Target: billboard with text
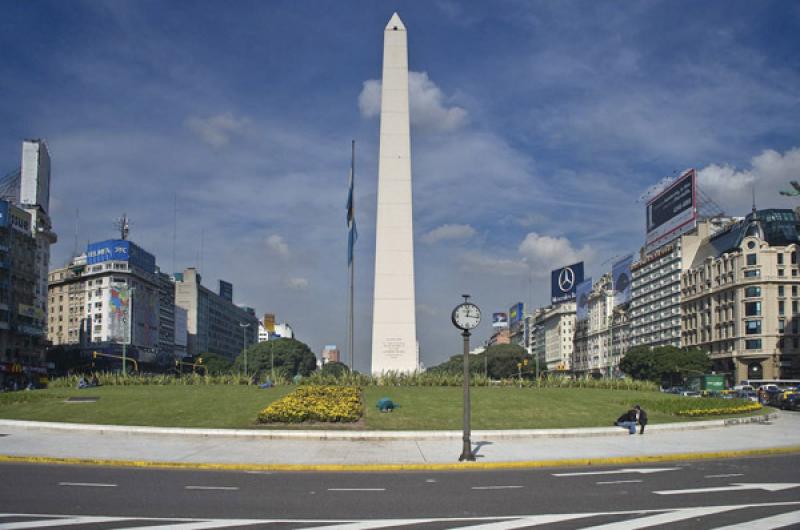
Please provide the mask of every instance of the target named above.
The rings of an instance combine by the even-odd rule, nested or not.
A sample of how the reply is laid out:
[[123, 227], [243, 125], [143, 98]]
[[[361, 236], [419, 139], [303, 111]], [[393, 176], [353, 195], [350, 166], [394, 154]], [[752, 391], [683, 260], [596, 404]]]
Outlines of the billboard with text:
[[584, 262], [580, 262], [570, 265], [551, 271], [551, 303], [557, 303], [575, 299], [576, 286], [584, 280]]
[[696, 224], [697, 214], [696, 191], [696, 173], [694, 169], [689, 169], [664, 190], [649, 201], [646, 207], [646, 224], [647, 228], [646, 245], [646, 252], [651, 251], [693, 228]]

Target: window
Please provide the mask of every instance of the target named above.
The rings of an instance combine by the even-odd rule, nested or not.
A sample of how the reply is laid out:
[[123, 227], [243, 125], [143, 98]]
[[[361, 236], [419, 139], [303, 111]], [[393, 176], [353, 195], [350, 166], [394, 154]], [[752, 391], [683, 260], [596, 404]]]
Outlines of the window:
[[757, 265], [757, 254], [747, 254], [746, 257], [746, 265], [748, 266], [752, 266]]
[[760, 350], [762, 347], [762, 343], [761, 339], [749, 339], [745, 341], [745, 348], [748, 350]]
[[779, 277], [783, 277], [784, 275], [784, 270], [783, 268], [779, 268], [777, 271]]
[[790, 260], [792, 264], [796, 264], [797, 262], [797, 255], [796, 251], [792, 251], [790, 255]]
[[748, 278], [755, 277], [759, 277], [760, 275], [760, 270], [756, 269], [757, 270], [752, 270], [744, 271], [744, 277]]
[[[745, 302], [745, 316], [761, 316], [761, 302]], [[782, 304], [782, 302], [779, 303]]]
[[785, 302], [783, 301], [779, 301], [778, 304], [778, 314], [780, 315], [784, 315], [785, 313]]
[[746, 334], [750, 335], [757, 334], [755, 335], [761, 334], [761, 320], [747, 320], [745, 324], [746, 330]]
[[760, 297], [761, 295], [761, 291], [760, 286], [750, 286], [745, 288], [745, 297]]
[[780, 297], [784, 297], [785, 295], [784, 290], [784, 286], [780, 285], [779, 287], [778, 285], [778, 296]]
[[777, 256], [777, 264], [779, 265], [783, 265], [784, 263], [784, 258], [783, 253], [778, 253]]
[[792, 300], [792, 311], [793, 315], [796, 315], [798, 312], [798, 301], [794, 300], [793, 302]]
[[797, 285], [793, 285], [792, 288], [792, 296], [794, 297], [798, 296], [798, 287]]
[[778, 329], [779, 333], [783, 333], [785, 330], [785, 320], [783, 319], [779, 319], [778, 324]]

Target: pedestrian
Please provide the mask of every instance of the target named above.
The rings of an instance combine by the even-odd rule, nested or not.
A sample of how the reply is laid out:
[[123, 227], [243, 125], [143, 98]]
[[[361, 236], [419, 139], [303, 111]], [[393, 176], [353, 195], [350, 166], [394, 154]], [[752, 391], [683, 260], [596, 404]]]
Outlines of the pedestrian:
[[634, 408], [633, 408], [622, 414], [616, 421], [615, 424], [617, 426], [628, 428], [630, 434], [632, 435], [636, 433], [636, 429], [638, 418], [638, 411]]
[[646, 411], [637, 404], [633, 407], [637, 412], [637, 417], [640, 428], [639, 434], [642, 435], [648, 422], [648, 417]]

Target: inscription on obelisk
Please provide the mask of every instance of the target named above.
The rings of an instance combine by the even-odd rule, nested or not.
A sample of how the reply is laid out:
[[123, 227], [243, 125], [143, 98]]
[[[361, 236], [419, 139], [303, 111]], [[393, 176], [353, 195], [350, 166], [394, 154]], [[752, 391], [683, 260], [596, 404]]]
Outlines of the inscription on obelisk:
[[419, 361], [416, 338], [412, 198], [408, 82], [407, 37], [406, 27], [395, 12], [385, 28], [381, 99], [376, 238], [376, 249], [371, 372], [377, 374], [388, 371], [411, 372], [418, 369]]

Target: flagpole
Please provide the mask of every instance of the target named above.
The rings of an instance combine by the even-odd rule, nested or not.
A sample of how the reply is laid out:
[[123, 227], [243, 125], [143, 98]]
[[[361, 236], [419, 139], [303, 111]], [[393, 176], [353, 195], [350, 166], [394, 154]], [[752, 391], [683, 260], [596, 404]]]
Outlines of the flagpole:
[[[354, 249], [350, 248], [351, 258], [349, 261], [349, 309], [348, 318], [349, 322], [348, 337], [349, 365], [351, 373], [353, 372], [354, 362], [354, 274]], [[355, 139], [351, 140], [351, 194], [353, 193], [354, 179]], [[351, 209], [355, 209], [352, 203], [355, 199], [351, 197]], [[356, 221], [353, 218], [353, 223]]]

